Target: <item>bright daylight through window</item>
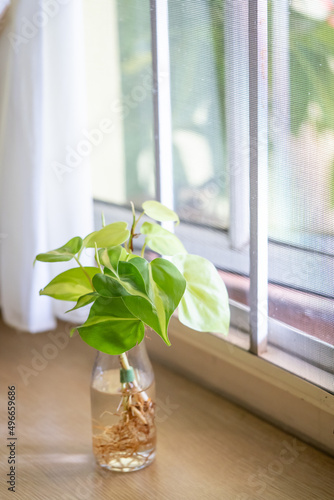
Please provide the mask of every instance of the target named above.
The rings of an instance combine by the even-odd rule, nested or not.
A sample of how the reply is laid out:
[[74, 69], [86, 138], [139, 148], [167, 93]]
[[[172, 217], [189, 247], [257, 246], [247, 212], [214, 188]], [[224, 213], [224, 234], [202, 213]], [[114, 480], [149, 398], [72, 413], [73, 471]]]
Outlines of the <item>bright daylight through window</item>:
[[[268, 320], [264, 343], [306, 361], [301, 376], [307, 379], [315, 366], [324, 372], [315, 382], [333, 392], [327, 381], [333, 370], [334, 328], [334, 4], [331, 0], [271, 0], [258, 2], [267, 21], [252, 28], [251, 14], [247, 0], [168, 0], [168, 15], [162, 16], [158, 2], [146, 0], [102, 0], [99, 9], [85, 2], [86, 13], [91, 19], [86, 35], [88, 51], [87, 70], [91, 125], [109, 117], [114, 123], [113, 132], [105, 135], [103, 145], [94, 151], [91, 158], [97, 214], [103, 209], [108, 217], [116, 220], [120, 211], [125, 216], [130, 199], [139, 207], [144, 200], [169, 196], [182, 221], [176, 231], [189, 251], [208, 257], [221, 271], [232, 301], [232, 321], [254, 340], [251, 326], [254, 310], [257, 315], [257, 325]], [[250, 261], [250, 240], [255, 226], [268, 243], [268, 297], [252, 305], [254, 293], [261, 284], [250, 283], [250, 271], [256, 261], [259, 275], [266, 262], [261, 260], [261, 245]], [[161, 185], [155, 159], [155, 142], [160, 119], [159, 142], [172, 154], [173, 174]], [[259, 191], [259, 207], [257, 212], [254, 204], [252, 187], [252, 162], [257, 165], [258, 179], [268, 178], [265, 196]], [[166, 78], [170, 86], [170, 97], [162, 102], [152, 102], [154, 76], [161, 88], [166, 88]], [[171, 112], [172, 139], [162, 137], [164, 116], [167, 120]], [[261, 225], [261, 217], [267, 214], [268, 224]], [[259, 85], [254, 89], [253, 69]], [[157, 9], [156, 25], [151, 9]], [[262, 277], [267, 285], [265, 269]]]

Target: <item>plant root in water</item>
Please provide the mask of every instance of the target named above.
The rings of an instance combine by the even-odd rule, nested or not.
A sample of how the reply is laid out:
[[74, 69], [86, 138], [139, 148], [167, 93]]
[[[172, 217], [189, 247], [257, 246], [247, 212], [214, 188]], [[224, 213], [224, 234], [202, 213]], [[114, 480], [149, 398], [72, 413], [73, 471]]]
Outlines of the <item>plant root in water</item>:
[[[150, 461], [150, 455], [143, 457], [142, 453], [154, 449], [156, 438], [156, 432], [154, 422], [154, 404], [151, 399], [143, 400], [139, 394], [136, 394], [127, 396], [126, 407], [122, 412], [117, 414], [123, 419], [117, 424], [103, 427], [97, 426], [93, 427], [103, 429], [102, 433], [93, 436], [93, 448], [94, 454], [99, 464], [107, 467], [112, 459], [118, 456], [135, 460], [140, 455], [140, 459], [143, 463]], [[124, 404], [124, 394], [123, 399]]]

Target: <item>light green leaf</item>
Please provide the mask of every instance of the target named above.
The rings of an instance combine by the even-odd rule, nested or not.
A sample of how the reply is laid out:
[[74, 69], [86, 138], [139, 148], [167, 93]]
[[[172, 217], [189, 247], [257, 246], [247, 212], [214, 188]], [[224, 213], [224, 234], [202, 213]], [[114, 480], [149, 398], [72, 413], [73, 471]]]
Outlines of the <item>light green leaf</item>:
[[82, 339], [89, 345], [98, 350], [108, 354], [118, 355], [129, 350], [143, 340], [145, 329], [143, 322], [130, 313], [121, 298], [107, 298], [101, 297], [96, 300], [91, 309], [88, 319], [81, 327], [77, 328]]
[[172, 260], [185, 278], [187, 283], [187, 287], [179, 307], [179, 320], [184, 324], [190, 328], [200, 331], [219, 333], [227, 335], [229, 327], [230, 314], [227, 291], [224, 283], [213, 264], [207, 260], [201, 257], [187, 254], [174, 256]]
[[99, 296], [99, 294], [94, 292], [87, 294], [80, 297], [79, 298], [76, 305], [71, 309], [65, 312], [69, 312], [83, 307], [95, 301]]
[[140, 230], [142, 234], [146, 235], [146, 245], [156, 252], [162, 255], [171, 256], [181, 253], [187, 253], [187, 252], [182, 243], [174, 234], [158, 225], [153, 223], [146, 222], [142, 225]]
[[[88, 278], [81, 268], [79, 267], [65, 271], [54, 278], [45, 288], [40, 291], [40, 295], [47, 295], [59, 300], [73, 301], [77, 301], [82, 295], [86, 295], [87, 293], [92, 292], [92, 286]], [[94, 267], [84, 267], [84, 269], [91, 280], [95, 274], [100, 271]]]
[[179, 223], [179, 217], [175, 212], [159, 202], [154, 200], [150, 200], [143, 203], [142, 207], [146, 214], [153, 219], [161, 222], [166, 221], [174, 221]]
[[129, 238], [130, 234], [129, 230], [127, 228], [127, 222], [116, 222], [106, 226], [101, 229], [90, 234], [83, 240], [83, 245], [88, 248], [95, 248], [95, 242], [98, 248], [106, 248], [113, 247], [119, 245], [123, 243]]
[[70, 240], [63, 246], [57, 249], [44, 253], [38, 254], [35, 259], [35, 261], [48, 262], [56, 262], [69, 261], [81, 250], [83, 243], [82, 239], [79, 237], [75, 237]]

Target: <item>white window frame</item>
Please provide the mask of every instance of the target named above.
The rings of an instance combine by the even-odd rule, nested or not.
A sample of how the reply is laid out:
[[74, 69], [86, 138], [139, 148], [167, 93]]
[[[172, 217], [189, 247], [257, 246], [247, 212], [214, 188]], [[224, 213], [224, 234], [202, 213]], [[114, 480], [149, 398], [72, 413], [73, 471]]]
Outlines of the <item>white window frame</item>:
[[[267, 146], [264, 142], [263, 130], [268, 130], [267, 61], [267, 0], [245, 0], [241, 2], [227, 2], [231, 28], [244, 21], [242, 9], [248, 4], [249, 61], [249, 126], [245, 122], [243, 128], [249, 135], [249, 168], [238, 176], [231, 176], [231, 215], [241, 221], [242, 232], [240, 237], [236, 234], [237, 224], [228, 235], [181, 223], [177, 231], [193, 253], [200, 253], [217, 264], [209, 248], [216, 248], [219, 240], [222, 262], [228, 262], [231, 271], [242, 271], [250, 276], [250, 308], [231, 301], [231, 330], [228, 342], [213, 335], [191, 332], [174, 318], [171, 326], [172, 352], [156, 339], [150, 339], [149, 349], [157, 359], [205, 384], [325, 450], [334, 454], [334, 440], [332, 430], [332, 422], [334, 414], [333, 357], [333, 347], [294, 328], [268, 317], [268, 253], [267, 214], [263, 207], [267, 207]], [[157, 199], [173, 209], [172, 129], [169, 69], [168, 0], [150, 0], [152, 36], [154, 126]], [[249, 172], [250, 228], [248, 235], [244, 222], [249, 215], [237, 207], [236, 184], [241, 182], [243, 191], [247, 190]], [[113, 219], [119, 216], [130, 222], [130, 215], [127, 209], [108, 205], [103, 207], [107, 217], [109, 209]], [[275, 0], [276, 9], [288, 9], [288, 0]], [[242, 249], [249, 236], [249, 259]], [[315, 344], [320, 357], [316, 360], [311, 356]], [[232, 122], [229, 140], [231, 145], [235, 139]], [[308, 368], [308, 381], [302, 379], [306, 364]], [[100, 213], [102, 203], [96, 202], [96, 211]], [[281, 367], [274, 366], [279, 354]], [[293, 361], [294, 374], [288, 372]], [[197, 242], [206, 241], [205, 248]], [[315, 386], [321, 380], [322, 388]], [[234, 59], [233, 51], [227, 55]], [[287, 133], [288, 128], [283, 129], [283, 135]], [[231, 370], [233, 377], [227, 374]], [[240, 158], [233, 158], [237, 163]]]
[[[228, 31], [235, 30], [243, 25], [246, 29], [248, 16], [249, 82], [243, 77], [244, 68], [240, 67], [244, 59], [239, 63], [240, 52], [246, 50], [239, 38], [228, 32], [227, 37], [233, 38], [233, 43], [226, 54], [227, 66], [227, 80], [229, 76], [228, 68], [233, 69], [233, 81], [235, 85], [249, 91], [248, 114], [244, 104], [233, 99], [233, 92], [227, 94], [232, 122], [228, 124], [228, 139], [233, 156], [229, 164], [239, 166], [237, 175], [231, 175], [231, 223], [235, 225], [223, 241], [208, 243], [211, 234], [211, 240], [218, 239], [210, 230], [205, 237], [194, 238], [194, 228], [182, 223], [176, 231], [187, 244], [187, 236], [192, 239], [188, 246], [195, 254], [194, 241], [206, 242], [205, 247], [215, 248], [219, 245], [225, 255], [225, 262], [235, 262], [235, 271], [240, 271], [240, 263], [246, 274], [250, 276], [250, 311], [234, 303], [234, 322], [248, 314], [247, 327], [251, 339], [250, 352], [257, 354], [265, 353], [269, 335], [271, 344], [277, 346], [282, 341], [281, 346], [290, 353], [297, 355], [305, 351], [305, 346], [313, 342], [323, 354], [321, 368], [332, 371], [333, 347], [289, 326], [274, 320], [268, 319], [268, 240], [267, 191], [268, 152], [267, 135], [262, 132], [268, 129], [268, 96], [267, 55], [268, 51], [267, 16], [267, 0], [250, 0], [241, 2], [226, 2], [226, 10]], [[168, 1], [150, 0], [152, 33], [152, 51], [154, 90], [154, 120], [157, 181], [157, 196], [160, 201], [173, 208], [173, 191], [171, 103], [169, 75]], [[288, 29], [288, 0], [275, 0], [273, 4], [276, 18], [283, 19], [284, 26], [277, 25], [275, 30]], [[289, 127], [288, 117], [280, 128], [280, 134], [274, 146], [277, 158], [287, 158], [282, 152], [282, 142], [287, 142]], [[243, 195], [249, 188], [250, 212], [250, 227], [247, 235], [248, 214], [240, 205], [240, 199], [236, 194], [241, 184]], [[249, 154], [246, 166], [244, 152], [237, 148], [236, 137], [249, 133]], [[288, 94], [288, 75], [282, 76], [279, 72], [274, 74], [273, 88], [277, 88], [277, 95], [283, 95], [278, 90], [282, 86]], [[288, 35], [282, 38], [282, 51], [275, 52], [274, 57], [283, 59], [288, 72]], [[289, 116], [288, 99], [280, 97], [273, 105], [284, 109], [283, 116]], [[249, 257], [238, 251], [249, 238]], [[310, 356], [306, 360], [316, 364], [320, 362], [312, 358], [313, 349], [309, 349]], [[204, 245], [197, 243], [199, 253], [203, 255]], [[236, 235], [238, 226], [242, 228], [241, 240]], [[158, 76], [162, 71], [167, 78], [159, 80]], [[245, 123], [244, 116], [249, 117], [249, 124]], [[211, 260], [213, 256], [204, 255]], [[246, 176], [251, 179], [247, 184]]]

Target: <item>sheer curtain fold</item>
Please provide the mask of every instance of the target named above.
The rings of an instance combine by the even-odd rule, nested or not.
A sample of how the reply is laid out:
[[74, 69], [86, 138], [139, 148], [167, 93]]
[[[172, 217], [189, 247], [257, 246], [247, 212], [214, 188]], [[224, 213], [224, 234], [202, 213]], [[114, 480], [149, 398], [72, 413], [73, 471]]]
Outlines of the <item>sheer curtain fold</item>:
[[[66, 156], [69, 150], [75, 150], [86, 123], [86, 106], [83, 23], [82, 4], [81, 0], [47, 2], [34, 0], [15, 0], [11, 4], [6, 25], [0, 37], [0, 172], [1, 176], [0, 193], [0, 287], [1, 309], [4, 320], [15, 328], [32, 332], [55, 328], [55, 315], [62, 317], [67, 304], [55, 304], [48, 297], [39, 297], [38, 292], [56, 274], [65, 268], [37, 262], [34, 268], [32, 264], [36, 254], [60, 246], [75, 235], [84, 236], [93, 230], [93, 209], [89, 168], [87, 156], [81, 158], [77, 168], [69, 168], [66, 163]], [[66, 319], [79, 320], [75, 315]], [[59, 173], [59, 165], [65, 168]]]

